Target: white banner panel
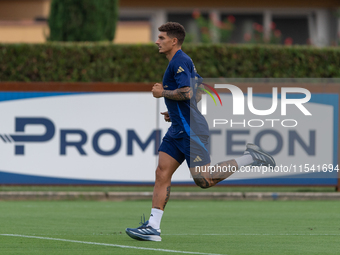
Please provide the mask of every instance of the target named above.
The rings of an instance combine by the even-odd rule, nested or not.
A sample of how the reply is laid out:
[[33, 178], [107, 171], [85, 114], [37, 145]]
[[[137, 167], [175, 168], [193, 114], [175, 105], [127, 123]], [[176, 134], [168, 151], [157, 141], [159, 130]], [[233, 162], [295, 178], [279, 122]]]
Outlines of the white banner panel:
[[[2, 101], [0, 105], [0, 115], [1, 121], [0, 132], [2, 140], [0, 140], [0, 152], [3, 159], [0, 163], [0, 170], [5, 173], [46, 177], [98, 181], [121, 182], [153, 182], [157, 158], [154, 151], [158, 149], [156, 143], [157, 128], [156, 119], [156, 101], [150, 93], [144, 92], [132, 93], [70, 93], [54, 96], [54, 93], [23, 93], [30, 94], [31, 98]], [[168, 124], [162, 121], [161, 136], [165, 134]], [[19, 93], [12, 93], [12, 97], [20, 97]], [[52, 132], [51, 137], [44, 138], [44, 135]], [[8, 98], [11, 96], [7, 93], [3, 92]], [[30, 139], [38, 141], [24, 141]]]
[[[162, 99], [154, 99], [150, 92], [75, 93], [19, 92], [0, 92], [0, 156], [0, 184], [81, 184], [114, 183], [153, 183], [155, 169], [157, 165], [157, 153], [159, 138], [163, 137], [170, 124], [164, 121], [159, 112], [166, 110]], [[336, 164], [337, 147], [334, 143], [335, 127], [337, 130], [337, 96], [335, 105], [316, 100], [304, 104], [313, 115], [309, 120], [296, 109], [293, 115], [289, 114], [289, 119], [296, 118], [299, 122], [297, 127], [291, 128], [282, 127], [281, 122], [275, 121], [275, 128], [271, 127], [271, 122], [265, 122], [262, 128], [249, 127], [248, 119], [260, 119], [247, 113], [241, 117], [232, 117], [235, 125], [231, 125], [229, 112], [223, 118], [229, 121], [224, 125], [216, 125], [211, 131], [217, 132], [211, 135], [212, 163], [218, 162], [237, 157], [244, 149], [245, 142], [258, 141], [265, 150], [273, 152], [278, 165], [299, 165], [308, 163], [312, 165], [329, 164]], [[255, 174], [251, 173], [237, 173], [227, 181], [240, 180], [248, 180], [247, 184], [256, 179], [283, 176], [284, 173]], [[173, 176], [173, 182], [193, 183], [185, 161]], [[259, 109], [267, 109], [271, 102], [271, 98], [267, 96], [254, 98], [254, 105]], [[232, 102], [231, 94], [222, 94], [222, 102]], [[283, 119], [278, 112], [271, 115], [270, 119]], [[208, 111], [218, 107], [208, 101]], [[259, 125], [260, 121], [251, 121], [249, 125]], [[284, 123], [291, 126], [291, 121]]]

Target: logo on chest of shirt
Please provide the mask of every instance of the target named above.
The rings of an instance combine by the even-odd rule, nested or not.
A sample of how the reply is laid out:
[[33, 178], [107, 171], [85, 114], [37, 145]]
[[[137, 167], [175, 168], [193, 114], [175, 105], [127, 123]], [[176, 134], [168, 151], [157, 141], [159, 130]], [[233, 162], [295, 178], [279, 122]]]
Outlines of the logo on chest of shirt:
[[184, 71], [184, 69], [180, 66], [177, 71], [177, 73], [180, 73]]
[[168, 85], [164, 85], [163, 88], [168, 88]]

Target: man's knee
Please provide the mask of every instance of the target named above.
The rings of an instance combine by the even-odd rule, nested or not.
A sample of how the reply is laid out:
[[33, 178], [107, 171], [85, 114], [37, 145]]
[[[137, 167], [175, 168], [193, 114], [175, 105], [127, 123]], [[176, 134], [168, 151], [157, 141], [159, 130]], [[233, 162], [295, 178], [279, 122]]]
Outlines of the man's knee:
[[155, 176], [156, 174], [156, 181], [159, 182], [166, 182], [170, 179], [171, 181], [171, 176], [168, 172], [166, 168], [167, 167], [163, 167], [159, 165], [158, 165], [156, 169]]

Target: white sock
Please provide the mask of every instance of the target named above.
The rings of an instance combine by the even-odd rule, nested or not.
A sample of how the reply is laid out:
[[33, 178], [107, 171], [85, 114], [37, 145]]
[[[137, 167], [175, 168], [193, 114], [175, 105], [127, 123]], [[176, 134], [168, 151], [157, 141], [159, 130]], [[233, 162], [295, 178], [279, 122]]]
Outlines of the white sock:
[[236, 162], [239, 168], [243, 166], [246, 166], [252, 164], [254, 162], [253, 158], [250, 154], [246, 154], [240, 157], [235, 159]]
[[154, 228], [155, 229], [160, 229], [160, 225], [163, 213], [165, 212], [159, 209], [153, 208], [151, 210], [151, 214], [150, 216], [148, 225]]

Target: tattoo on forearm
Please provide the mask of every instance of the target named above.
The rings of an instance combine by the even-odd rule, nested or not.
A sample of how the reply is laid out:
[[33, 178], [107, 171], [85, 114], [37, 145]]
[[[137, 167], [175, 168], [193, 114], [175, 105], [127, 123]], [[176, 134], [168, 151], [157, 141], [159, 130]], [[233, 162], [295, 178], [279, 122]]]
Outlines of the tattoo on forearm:
[[163, 207], [163, 211], [169, 199], [170, 195], [171, 186], [169, 186], [166, 188], [167, 192], [164, 205]]
[[192, 96], [192, 91], [190, 87], [185, 87], [174, 90], [165, 90], [162, 92], [162, 96], [166, 98], [178, 101], [190, 100]]

